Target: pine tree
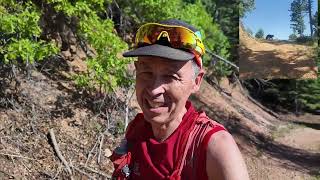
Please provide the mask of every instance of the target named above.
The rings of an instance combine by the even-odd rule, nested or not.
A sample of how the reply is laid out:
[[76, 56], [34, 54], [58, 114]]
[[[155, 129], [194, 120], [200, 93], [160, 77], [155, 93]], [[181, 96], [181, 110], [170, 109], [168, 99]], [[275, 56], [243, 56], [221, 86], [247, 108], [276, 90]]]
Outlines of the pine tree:
[[310, 35], [312, 38], [313, 34], [313, 23], [312, 10], [312, 6], [313, 0], [308, 0], [308, 4], [307, 2], [308, 6], [307, 4], [308, 8], [307, 6], [309, 18], [310, 29], [310, 33], [311, 33]]
[[260, 38], [260, 39], [264, 37], [264, 33], [263, 29], [260, 28], [255, 35], [256, 38]]
[[245, 16], [246, 13], [251, 11], [255, 9], [255, 0], [240, 0], [239, 5], [239, 15], [241, 18]]
[[293, 30], [293, 32], [298, 32], [298, 33], [300, 37], [303, 36], [303, 35], [305, 28], [303, 13], [305, 10], [306, 9], [305, 0], [293, 0], [293, 3], [292, 1], [291, 6], [289, 11], [291, 11], [291, 26]]

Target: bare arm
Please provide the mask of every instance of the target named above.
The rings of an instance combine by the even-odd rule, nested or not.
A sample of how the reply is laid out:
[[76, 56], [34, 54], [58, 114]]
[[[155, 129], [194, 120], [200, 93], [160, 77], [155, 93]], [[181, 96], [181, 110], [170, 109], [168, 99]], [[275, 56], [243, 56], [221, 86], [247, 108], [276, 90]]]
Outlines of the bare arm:
[[228, 132], [224, 131], [219, 131], [211, 137], [208, 144], [206, 164], [206, 169], [209, 180], [249, 180], [249, 178], [245, 163], [239, 150], [232, 136]]

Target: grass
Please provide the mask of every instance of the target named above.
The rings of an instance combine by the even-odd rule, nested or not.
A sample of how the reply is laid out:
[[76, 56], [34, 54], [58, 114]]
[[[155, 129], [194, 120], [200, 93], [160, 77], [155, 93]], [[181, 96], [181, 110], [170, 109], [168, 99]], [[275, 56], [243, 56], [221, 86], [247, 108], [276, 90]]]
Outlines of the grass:
[[306, 127], [302, 125], [298, 125], [290, 123], [291, 124], [285, 125], [281, 125], [277, 127], [271, 132], [271, 136], [273, 140], [286, 136], [291, 131], [295, 129]]

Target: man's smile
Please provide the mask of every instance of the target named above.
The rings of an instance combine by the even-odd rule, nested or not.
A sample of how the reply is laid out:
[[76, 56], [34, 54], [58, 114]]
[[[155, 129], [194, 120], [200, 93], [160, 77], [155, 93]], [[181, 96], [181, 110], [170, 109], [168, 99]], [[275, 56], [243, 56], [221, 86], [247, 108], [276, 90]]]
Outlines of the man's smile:
[[166, 103], [162, 101], [154, 101], [146, 99], [145, 98], [145, 103], [146, 107], [150, 112], [159, 113], [167, 112], [168, 110], [168, 108], [167, 103]]

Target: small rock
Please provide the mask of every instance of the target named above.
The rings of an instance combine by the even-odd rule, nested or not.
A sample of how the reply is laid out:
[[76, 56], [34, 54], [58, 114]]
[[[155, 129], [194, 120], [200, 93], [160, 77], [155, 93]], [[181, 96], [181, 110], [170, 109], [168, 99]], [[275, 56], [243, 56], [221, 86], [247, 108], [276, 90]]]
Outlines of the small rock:
[[61, 55], [65, 58], [70, 58], [71, 56], [71, 55], [70, 51], [66, 50], [68, 51], [61, 51]]
[[77, 47], [74, 45], [70, 45], [70, 51], [73, 55], [74, 54], [77, 52]]
[[107, 157], [110, 157], [112, 154], [111, 150], [108, 148], [107, 147], [104, 151], [104, 155]]

